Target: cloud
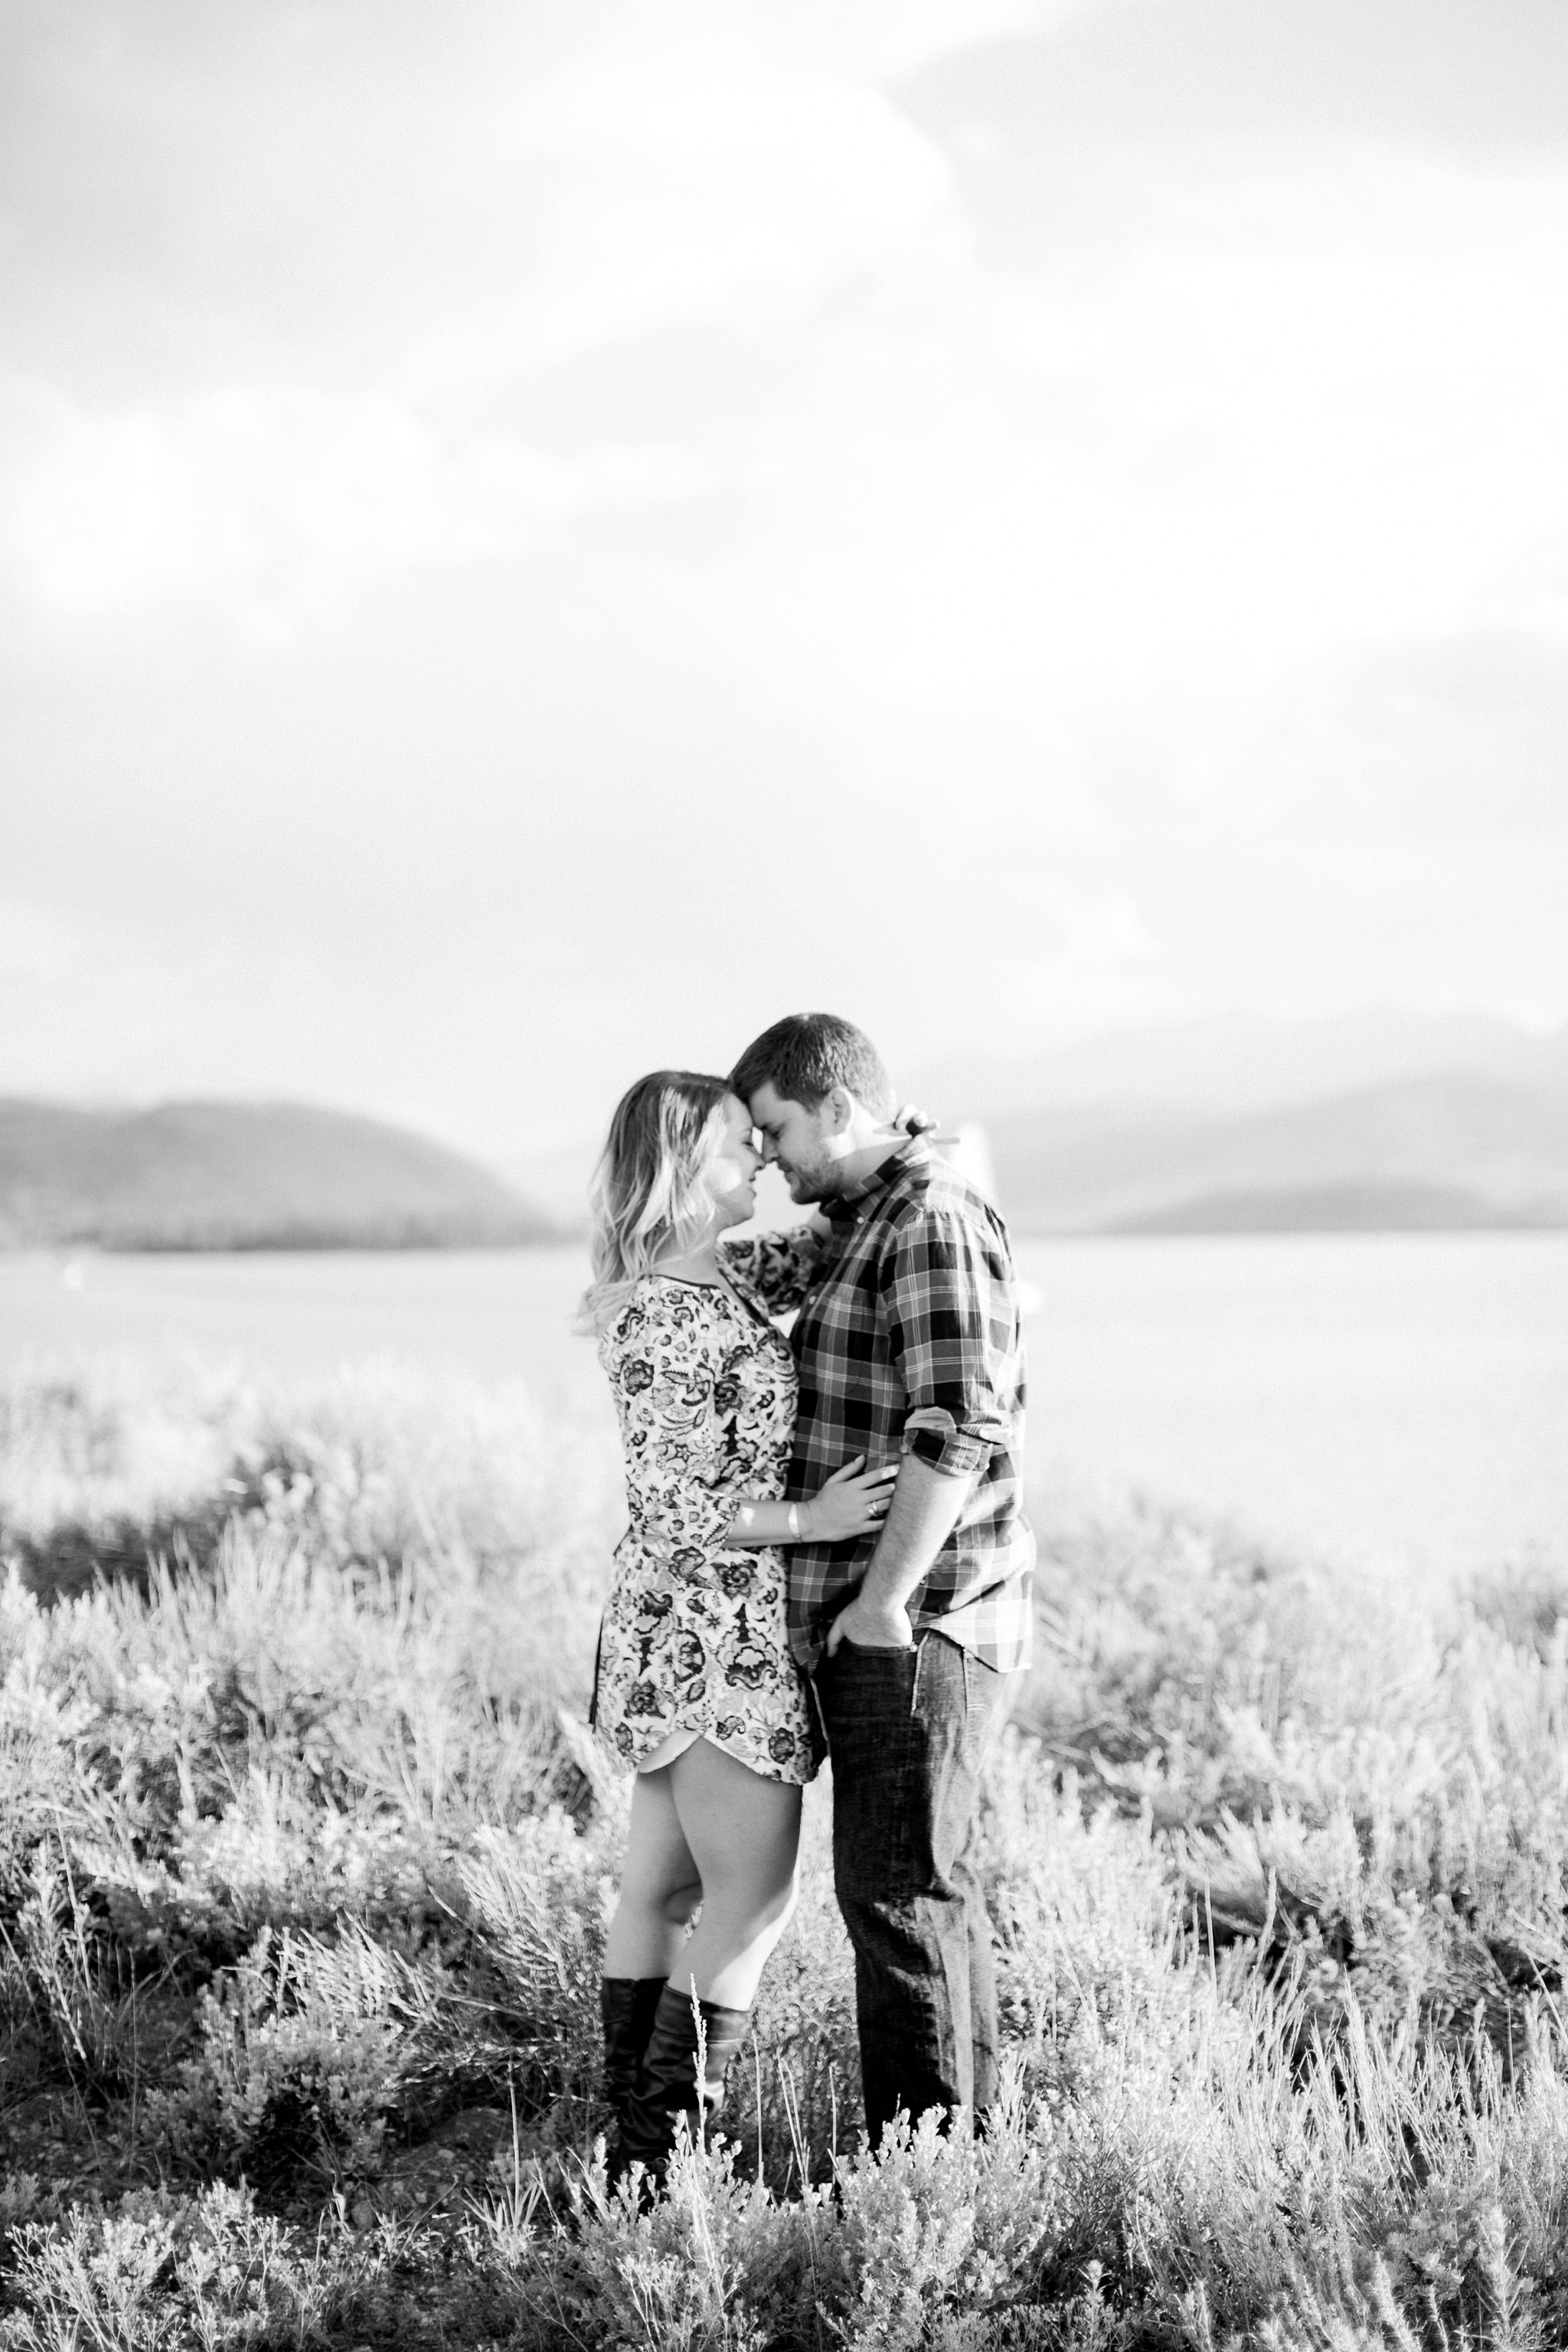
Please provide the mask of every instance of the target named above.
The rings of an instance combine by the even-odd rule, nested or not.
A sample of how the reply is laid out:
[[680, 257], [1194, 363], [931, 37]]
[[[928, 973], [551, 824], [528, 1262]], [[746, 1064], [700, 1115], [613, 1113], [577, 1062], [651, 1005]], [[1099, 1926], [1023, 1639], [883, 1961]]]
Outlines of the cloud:
[[100, 413], [37, 398], [26, 438], [15, 424], [0, 513], [14, 580], [64, 614], [86, 615], [193, 595], [231, 598], [238, 614], [263, 636], [332, 614], [353, 587], [416, 564], [466, 562], [504, 552], [533, 531], [589, 513], [637, 509], [694, 495], [705, 483], [701, 465], [674, 448], [598, 446], [568, 457], [493, 436], [444, 438], [415, 408], [390, 396], [233, 388]]
[[[230, 600], [241, 629], [262, 639], [334, 611], [353, 587], [422, 563], [486, 559], [528, 541], [531, 526], [689, 497], [706, 478], [701, 458], [630, 432], [595, 449], [551, 450], [520, 436], [505, 414], [520, 377], [680, 324], [782, 328], [925, 235], [952, 199], [951, 164], [875, 88], [821, 59], [846, 43], [758, 10], [678, 8], [656, 19], [591, 6], [572, 16], [479, 6], [437, 42], [418, 13], [394, 7], [367, 54], [365, 11], [293, 6], [216, 19], [178, 8], [156, 20], [102, 6], [46, 29], [28, 64], [37, 121], [12, 157], [16, 373], [0, 414], [0, 488], [14, 582], [58, 614], [100, 613], [190, 594]], [[953, 10], [922, 9], [916, 47], [959, 37]], [[111, 365], [98, 320], [113, 320]]]
[[1263, 723], [1241, 738], [1238, 762], [1254, 779], [1253, 796], [1272, 817], [1301, 835], [1353, 838], [1397, 856], [1402, 842], [1532, 843], [1548, 860], [1568, 850], [1568, 798], [1563, 788], [1562, 746], [1568, 728], [1568, 648], [1529, 631], [1475, 631], [1386, 644], [1314, 666], [1279, 697]]
[[[1541, 299], [1568, 265], [1568, 175], [1546, 166], [1478, 171], [1362, 144], [1112, 158], [1124, 235], [1086, 266], [1064, 226], [1049, 265], [1030, 272], [993, 259], [986, 216], [952, 160], [876, 86], [875, 74], [1041, 16], [997, 7], [700, 9], [531, 16], [480, 7], [445, 42], [399, 13], [410, 46], [399, 80], [353, 11], [286, 10], [223, 21], [163, 75], [148, 34], [121, 32], [112, 134], [134, 154], [124, 226], [149, 320], [200, 315], [217, 341], [172, 383], [150, 359], [132, 398], [55, 385], [31, 431], [9, 430], [13, 542], [25, 577], [58, 614], [211, 591], [261, 635], [336, 610], [353, 588], [429, 563], [479, 562], [595, 515], [727, 499], [741, 583], [814, 697], [956, 701], [1045, 687], [1082, 700], [1211, 668], [1265, 680], [1321, 642], [1460, 627], [1519, 566], [1526, 535], [1568, 523], [1568, 485], [1553, 389], [1568, 364], [1562, 305]], [[591, 370], [610, 429], [597, 450], [522, 433], [509, 414], [566, 364]], [[773, 397], [736, 430], [703, 368], [719, 338], [780, 355]], [[682, 446], [647, 441], [637, 393], [644, 352], [685, 336]], [[94, 66], [75, 60], [76, 131], [108, 102]], [[409, 76], [421, 86], [417, 169], [409, 165]], [[167, 184], [176, 157], [194, 175], [184, 202]]]
[[[121, 351], [153, 381], [163, 368], [205, 373], [216, 334], [236, 373], [274, 364], [280, 351], [352, 373], [367, 367], [426, 385], [507, 373], [737, 303], [806, 304], [919, 231], [947, 196], [952, 173], [942, 150], [895, 110], [867, 71], [868, 55], [889, 50], [888, 11], [845, 5], [838, 35], [755, 6], [520, 10], [496, 2], [438, 16], [395, 0], [383, 8], [300, 6], [221, 12], [179, 5], [151, 17], [104, 4], [15, 36], [14, 74], [28, 100], [6, 172], [19, 302], [16, 329], [47, 337], [62, 302], [113, 312]], [[952, 8], [913, 10], [914, 47], [961, 37]], [[204, 344], [185, 336], [182, 313], [201, 314]], [[977, 31], [1019, 11], [980, 7]]]
[[1568, 272], [1568, 172], [1477, 172], [1338, 149], [1331, 195], [1312, 159], [1213, 158], [1204, 204], [1177, 202], [1111, 260], [1031, 276], [993, 263], [981, 236], [876, 306], [820, 320], [797, 349], [788, 403], [711, 452], [720, 476], [748, 486], [758, 522], [754, 577], [768, 614], [757, 643], [787, 646], [790, 675], [815, 706], [978, 708], [999, 699], [1056, 714], [1257, 702], [1330, 653], [1510, 625], [1510, 604], [1548, 628], [1561, 595], [1561, 546], [1568, 523], [1568, 457], [1556, 390], [1568, 373], [1568, 319], [1548, 293]]
[[710, 26], [721, 14], [745, 16], [755, 28], [757, 37], [797, 63], [863, 78], [880, 79], [906, 75], [942, 58], [1005, 38], [1037, 33], [1063, 20], [1106, 10], [1109, 0], [770, 0], [766, 5], [742, 9], [732, 0], [719, 0], [719, 6], [699, 12]]
[[780, 320], [798, 315], [847, 278], [879, 267], [931, 221], [952, 192], [952, 171], [940, 150], [900, 117], [880, 91], [844, 82], [765, 75], [739, 59], [721, 67], [635, 52], [580, 59], [548, 78], [522, 108], [518, 129], [522, 152], [552, 163], [562, 174], [536, 266], [520, 297], [512, 361], [536, 362], [668, 324], [723, 312]]
[[[1563, 627], [1568, 170], [1537, 142], [1433, 148], [1323, 113], [1258, 138], [1233, 106], [1199, 135], [1129, 131], [1120, 100], [1133, 0], [1068, 9], [984, 0], [708, 0], [708, 5], [284, 0], [261, 7], [77, 0], [12, 14], [16, 134], [0, 148], [10, 286], [0, 437], [10, 886], [120, 942], [27, 983], [59, 1067], [336, 1086], [333, 1069], [522, 1131], [539, 1083], [597, 1097], [627, 1054], [708, 1053], [794, 997], [843, 1001], [905, 1051], [1000, 1020], [1025, 1033], [1205, 1004], [1442, 991], [1446, 956], [1470, 993], [1560, 1007], [1562, 841], [1550, 824]], [[1104, 103], [1068, 140], [1041, 100], [1069, 47]]]

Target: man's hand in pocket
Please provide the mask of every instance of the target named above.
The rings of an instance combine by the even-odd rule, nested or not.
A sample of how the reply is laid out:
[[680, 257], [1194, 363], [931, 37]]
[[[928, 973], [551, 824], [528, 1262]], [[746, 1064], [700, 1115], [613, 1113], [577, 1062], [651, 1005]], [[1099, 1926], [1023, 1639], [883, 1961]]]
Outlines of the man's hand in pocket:
[[869, 1649], [902, 1650], [913, 1647], [914, 1634], [907, 1609], [903, 1605], [878, 1606], [868, 1601], [863, 1592], [858, 1592], [833, 1622], [828, 1631], [826, 1647], [828, 1656], [834, 1656], [844, 1641], [848, 1640], [854, 1646]]

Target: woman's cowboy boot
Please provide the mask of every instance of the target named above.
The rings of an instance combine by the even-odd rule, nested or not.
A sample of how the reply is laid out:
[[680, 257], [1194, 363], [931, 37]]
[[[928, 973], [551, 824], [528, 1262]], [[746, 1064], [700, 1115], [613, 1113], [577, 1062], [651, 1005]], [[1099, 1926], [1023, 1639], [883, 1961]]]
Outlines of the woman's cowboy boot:
[[639, 2065], [651, 2032], [666, 1978], [661, 1976], [642, 1979], [607, 1977], [601, 1979], [601, 2012], [604, 2038], [603, 2085], [605, 2097], [618, 2130], [624, 2126]]
[[[685, 2116], [692, 2137], [717, 2115], [723, 2099], [727, 2069], [743, 2042], [750, 2012], [689, 1998], [666, 1986], [659, 1996], [655, 2020], [616, 2152], [618, 2163], [611, 2177], [617, 2180], [633, 2163], [641, 2163], [650, 2184], [661, 2184], [680, 2117]], [[700, 2021], [703, 2060], [699, 2065]]]

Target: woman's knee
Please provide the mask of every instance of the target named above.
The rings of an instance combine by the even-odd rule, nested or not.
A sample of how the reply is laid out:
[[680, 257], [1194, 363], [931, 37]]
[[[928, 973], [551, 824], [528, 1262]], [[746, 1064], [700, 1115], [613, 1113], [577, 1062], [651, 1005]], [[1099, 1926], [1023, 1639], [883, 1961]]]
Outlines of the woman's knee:
[[658, 1900], [658, 1908], [663, 1918], [670, 1927], [682, 1927], [689, 1926], [696, 1912], [704, 1900], [704, 1890], [700, 1879], [685, 1882], [666, 1891]]
[[799, 1895], [799, 1878], [797, 1869], [791, 1868], [787, 1877], [777, 1883], [769, 1902], [769, 1916], [781, 1931], [792, 1916], [797, 1906]]
[[723, 1885], [715, 1885], [709, 1890], [704, 1906], [704, 1916], [717, 1923], [722, 1921], [747, 1940], [764, 1935], [774, 1937], [782, 1933], [795, 1909], [798, 1895], [798, 1882], [793, 1870], [786, 1878], [756, 1879], [752, 1876], [739, 1876]]
[[689, 1856], [682, 1861], [660, 1852], [647, 1853], [631, 1845], [625, 1855], [619, 1884], [619, 1899], [647, 1914], [677, 1922], [687, 1919], [703, 1894], [700, 1882], [695, 1874]]

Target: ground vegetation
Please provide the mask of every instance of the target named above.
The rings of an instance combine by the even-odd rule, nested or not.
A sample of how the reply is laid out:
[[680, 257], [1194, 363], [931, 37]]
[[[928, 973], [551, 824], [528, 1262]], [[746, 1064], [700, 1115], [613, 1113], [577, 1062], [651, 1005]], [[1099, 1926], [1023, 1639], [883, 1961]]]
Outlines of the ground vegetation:
[[0, 2344], [18, 2352], [119, 2347], [553, 2346], [952, 2352], [1552, 2346], [1568, 2342], [1568, 2035], [1560, 2009], [1568, 1892], [1568, 1580], [1525, 1561], [1450, 1596], [1359, 1585], [1148, 1501], [1068, 1521], [1041, 1496], [1040, 1650], [989, 1777], [981, 1858], [1001, 1957], [1006, 2088], [983, 2138], [921, 2125], [871, 2158], [858, 2130], [849, 1958], [830, 1895], [828, 1783], [811, 1792], [799, 1912], [774, 1961], [720, 2136], [680, 2150], [655, 2209], [606, 2193], [596, 2052], [598, 1956], [615, 1882], [626, 1794], [584, 1727], [595, 1615], [617, 1517], [616, 1466], [602, 1429], [555, 1419], [518, 1391], [371, 1370], [284, 1392], [205, 1372], [100, 1365], [12, 1380], [0, 1402]]

